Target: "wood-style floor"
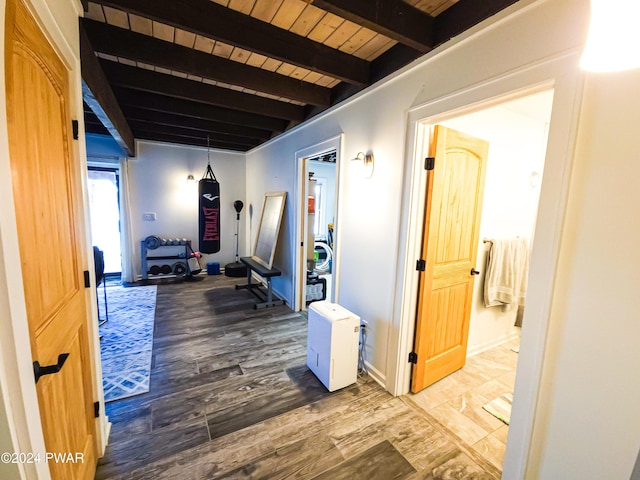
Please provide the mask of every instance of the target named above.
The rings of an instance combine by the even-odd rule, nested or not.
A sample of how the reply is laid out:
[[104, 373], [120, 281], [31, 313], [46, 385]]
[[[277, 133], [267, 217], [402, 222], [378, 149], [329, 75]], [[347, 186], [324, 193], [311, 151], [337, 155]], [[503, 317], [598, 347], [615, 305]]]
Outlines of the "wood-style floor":
[[261, 310], [252, 309], [255, 299], [249, 292], [234, 289], [234, 284], [244, 281], [220, 276], [202, 276], [200, 281], [158, 285], [158, 291], [150, 393], [106, 404], [106, 413], [113, 424], [105, 456], [99, 462], [96, 479], [237, 479], [241, 478], [378, 479], [500, 479], [500, 470], [474, 445], [429, 412], [429, 399], [413, 396], [394, 398], [365, 376], [355, 385], [330, 394], [305, 366], [306, 346], [306, 318], [284, 306]]

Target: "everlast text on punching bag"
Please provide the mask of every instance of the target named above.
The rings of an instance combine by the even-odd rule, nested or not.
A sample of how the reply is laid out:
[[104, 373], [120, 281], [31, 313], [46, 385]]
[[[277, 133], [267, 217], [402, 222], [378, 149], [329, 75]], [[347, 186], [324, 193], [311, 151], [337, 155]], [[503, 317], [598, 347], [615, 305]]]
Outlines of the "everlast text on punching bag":
[[220, 185], [217, 180], [209, 163], [205, 174], [199, 182], [198, 188], [199, 192], [199, 248], [200, 252], [209, 254], [220, 252]]

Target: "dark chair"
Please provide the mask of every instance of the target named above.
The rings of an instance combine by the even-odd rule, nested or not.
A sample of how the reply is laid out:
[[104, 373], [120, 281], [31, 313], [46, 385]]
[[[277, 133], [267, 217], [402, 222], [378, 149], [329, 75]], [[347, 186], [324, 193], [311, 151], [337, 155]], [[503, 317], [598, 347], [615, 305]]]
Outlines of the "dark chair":
[[100, 310], [99, 301], [97, 301], [98, 313], [99, 326], [101, 326], [108, 321], [108, 307], [106, 289], [106, 280], [104, 274], [104, 252], [97, 247], [98, 246], [93, 246], [94, 260], [95, 271], [96, 281], [96, 296], [98, 293], [98, 286], [102, 283], [103, 287], [103, 291], [105, 307], [105, 319], [103, 320], [100, 319]]

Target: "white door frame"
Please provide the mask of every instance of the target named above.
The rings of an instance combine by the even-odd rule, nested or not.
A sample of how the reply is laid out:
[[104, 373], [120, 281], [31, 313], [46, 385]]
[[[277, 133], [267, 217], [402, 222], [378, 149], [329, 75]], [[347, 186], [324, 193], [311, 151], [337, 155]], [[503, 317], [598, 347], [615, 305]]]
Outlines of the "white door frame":
[[295, 152], [296, 184], [295, 209], [295, 254], [293, 284], [294, 300], [293, 298], [294, 311], [299, 311], [305, 309], [300, 278], [306, 270], [306, 264], [301, 258], [306, 258], [306, 238], [303, 238], [302, 232], [306, 232], [308, 227], [306, 214], [303, 217], [303, 205], [306, 205], [307, 192], [306, 169], [306, 159], [336, 150], [335, 221], [334, 219], [335, 245], [332, 263], [334, 302], [338, 303], [339, 281], [339, 251], [341, 246], [339, 221], [341, 209], [340, 204], [340, 173], [342, 166], [341, 160], [343, 156], [344, 133], [321, 142]]
[[406, 359], [413, 346], [419, 275], [414, 266], [420, 256], [424, 217], [424, 200], [427, 176], [423, 166], [430, 142], [431, 126], [439, 122], [493, 106], [506, 101], [545, 90], [555, 89], [536, 227], [529, 274], [528, 302], [523, 325], [509, 437], [503, 470], [503, 478], [524, 478], [531, 442], [537, 399], [541, 378], [553, 291], [573, 158], [573, 147], [577, 129], [584, 77], [576, 67], [580, 52], [572, 50], [468, 88], [415, 107], [408, 112], [407, 144], [402, 205], [401, 234], [406, 240], [400, 244], [394, 317], [400, 319], [389, 338], [389, 353], [387, 389], [396, 396], [409, 392], [411, 366]]

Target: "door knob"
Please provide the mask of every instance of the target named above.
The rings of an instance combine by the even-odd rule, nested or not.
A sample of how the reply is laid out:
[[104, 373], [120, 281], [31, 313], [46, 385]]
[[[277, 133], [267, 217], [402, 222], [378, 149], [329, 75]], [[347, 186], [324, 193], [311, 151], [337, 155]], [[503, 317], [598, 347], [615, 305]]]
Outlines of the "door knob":
[[37, 383], [39, 379], [43, 376], [52, 374], [57, 373], [61, 370], [69, 355], [69, 353], [63, 353], [58, 356], [58, 363], [56, 364], [45, 366], [41, 366], [38, 361], [33, 362], [35, 381]]
[[470, 272], [471, 275], [477, 275], [481, 273], [478, 271], [473, 268], [472, 268]]

